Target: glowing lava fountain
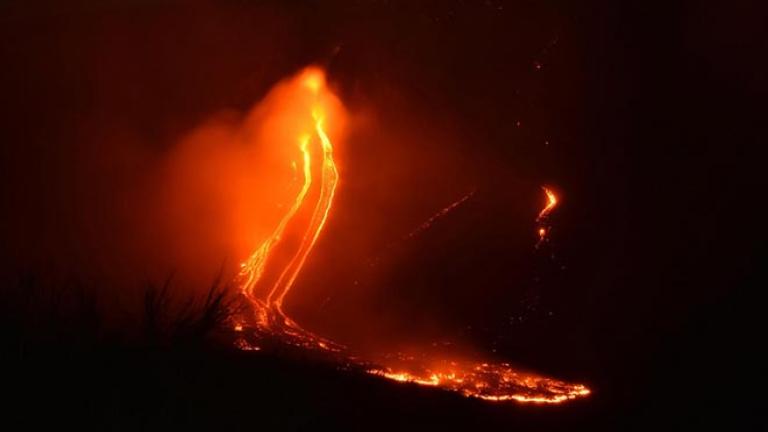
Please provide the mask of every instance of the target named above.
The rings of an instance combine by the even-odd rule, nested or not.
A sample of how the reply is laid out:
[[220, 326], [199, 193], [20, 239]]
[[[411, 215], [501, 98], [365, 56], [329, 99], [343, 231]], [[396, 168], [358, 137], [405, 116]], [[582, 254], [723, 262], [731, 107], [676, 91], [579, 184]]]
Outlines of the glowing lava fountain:
[[536, 245], [537, 249], [543, 242], [547, 241], [547, 237], [550, 228], [548, 222], [549, 216], [552, 211], [558, 204], [558, 197], [548, 186], [542, 186], [542, 189], [546, 195], [547, 201], [543, 209], [539, 213], [536, 219], [538, 226], [537, 231], [539, 236], [539, 240]]
[[[326, 86], [324, 71], [311, 66], [283, 85], [289, 100], [285, 105], [290, 112], [283, 116], [278, 131], [295, 136], [293, 158], [290, 163], [293, 168], [295, 196], [271, 232], [241, 266], [238, 282], [242, 293], [252, 307], [252, 314], [244, 315], [235, 325], [235, 331], [245, 332], [244, 324], [253, 329], [256, 337], [269, 338], [304, 349], [332, 353], [334, 358], [346, 365], [356, 365], [368, 373], [397, 381], [438, 387], [472, 397], [493, 401], [513, 400], [523, 402], [558, 403], [591, 393], [584, 385], [568, 383], [515, 370], [509, 364], [447, 358], [429, 355], [409, 356], [400, 353], [384, 355], [372, 361], [362, 361], [348, 349], [305, 330], [283, 312], [283, 302], [293, 285], [323, 229], [329, 216], [339, 179], [332, 143], [327, 127], [334, 112], [338, 112], [338, 100]], [[249, 350], [260, 349], [243, 338], [238, 341], [239, 348]], [[547, 191], [551, 204], [543, 210], [540, 219], [555, 205], [556, 198]]]

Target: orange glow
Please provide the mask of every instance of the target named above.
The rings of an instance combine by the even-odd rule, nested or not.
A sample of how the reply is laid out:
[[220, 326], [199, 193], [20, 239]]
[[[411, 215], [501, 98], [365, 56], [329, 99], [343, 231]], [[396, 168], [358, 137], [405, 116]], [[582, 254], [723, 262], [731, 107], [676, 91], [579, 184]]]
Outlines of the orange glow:
[[324, 84], [325, 80], [323, 71], [319, 69], [315, 68], [309, 68], [303, 72], [303, 84], [315, 93], [317, 93]]
[[[243, 350], [256, 351], [262, 348], [247, 341], [250, 329], [255, 336], [273, 339], [305, 349], [332, 353], [343, 363], [358, 365], [371, 374], [397, 381], [438, 387], [472, 397], [493, 401], [512, 400], [522, 402], [556, 403], [590, 394], [586, 387], [515, 371], [506, 363], [495, 364], [428, 358], [399, 357], [394, 361], [383, 359], [384, 366], [374, 366], [368, 361], [363, 362], [344, 347], [305, 330], [284, 313], [283, 304], [324, 228], [331, 212], [339, 178], [329, 126], [334, 126], [337, 132], [343, 111], [333, 93], [327, 87], [322, 69], [311, 67], [281, 85], [282, 92], [277, 94], [281, 111], [275, 115], [281, 119], [267, 137], [275, 141], [290, 143], [290, 160], [286, 163], [293, 175], [294, 194], [270, 233], [257, 244], [252, 254], [241, 265], [238, 281], [243, 296], [249, 301], [254, 313], [253, 317], [245, 316], [233, 328], [243, 336], [235, 343]], [[439, 212], [408, 236], [413, 236], [470, 198], [474, 191]], [[557, 202], [555, 195], [545, 188], [549, 202], [539, 217], [544, 218]], [[280, 140], [279, 134], [295, 137], [295, 141]]]
[[547, 236], [549, 232], [548, 219], [550, 213], [558, 205], [558, 197], [551, 189], [546, 186], [542, 186], [542, 190], [544, 191], [547, 201], [544, 207], [539, 213], [535, 221], [539, 224], [537, 232], [539, 239], [535, 246], [538, 247], [547, 240]]
[[549, 214], [555, 207], [558, 203], [558, 198], [552, 190], [546, 186], [542, 186], [542, 189], [545, 193], [547, 200], [545, 207], [541, 210], [537, 218], [537, 221], [540, 221], [549, 215]]

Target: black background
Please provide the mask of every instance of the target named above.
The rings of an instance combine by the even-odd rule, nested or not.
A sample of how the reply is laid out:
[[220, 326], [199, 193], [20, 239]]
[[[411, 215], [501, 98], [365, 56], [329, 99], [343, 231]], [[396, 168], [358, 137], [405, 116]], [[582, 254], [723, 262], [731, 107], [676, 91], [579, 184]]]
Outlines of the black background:
[[[468, 2], [453, 1], [227, 2], [118, 2], [5, 2], [2, 7], [2, 140], [3, 258], [9, 274], [35, 269], [59, 254], [76, 257], [64, 263], [75, 273], [86, 273], [90, 254], [77, 240], [87, 225], [100, 223], [98, 213], [80, 214], [90, 196], [79, 192], [92, 177], [78, 177], [75, 153], [126, 132], [151, 148], [161, 148], [214, 111], [229, 107], [245, 110], [279, 79], [312, 62], [323, 62], [350, 111], [378, 103], [384, 120], [418, 128], [420, 114], [434, 127], [443, 123], [460, 137], [446, 145], [468, 163], [467, 172], [432, 202], [413, 191], [409, 199], [423, 204], [422, 213], [404, 216], [382, 238], [396, 239], [445, 202], [475, 188], [473, 198], [441, 226], [397, 250], [396, 269], [381, 286], [396, 287], [379, 296], [381, 307], [407, 311], [432, 299], [429, 316], [439, 315], [459, 332], [471, 323], [480, 328], [464, 335], [522, 364], [591, 386], [595, 394], [569, 408], [489, 406], [423, 391], [309, 372], [302, 366], [262, 360], [259, 367], [293, 377], [294, 369], [308, 380], [285, 379], [301, 397], [273, 400], [270, 414], [260, 403], [239, 402], [235, 415], [208, 399], [189, 398], [188, 393], [223, 392], [223, 400], [268, 397], [236, 391], [230, 375], [200, 378], [207, 370], [196, 363], [178, 381], [200, 380], [199, 387], [170, 386], [168, 399], [184, 399], [184, 410], [128, 418], [150, 427], [202, 416], [214, 426], [219, 414], [225, 424], [252, 429], [253, 417], [266, 416], [267, 429], [278, 428], [281, 414], [290, 417], [286, 429], [333, 425], [354, 429], [382, 426], [495, 427], [637, 429], [666, 426], [764, 428], [761, 344], [763, 218], [762, 189], [763, 101], [766, 95], [765, 19], [756, 3], [660, 2]], [[539, 184], [554, 184], [563, 191], [564, 201], [553, 215], [553, 242], [535, 251], [533, 225], [505, 233], [514, 245], [511, 256], [496, 236], [506, 216], [525, 227], [539, 209]], [[492, 292], [484, 301], [461, 297], [480, 274]], [[498, 198], [528, 201], [530, 206], [505, 215]], [[322, 314], [297, 307], [315, 327], [323, 328]], [[328, 237], [344, 230], [339, 224], [328, 226]], [[93, 408], [109, 425], [110, 411]], [[242, 387], [264, 384], [251, 376]], [[326, 323], [324, 330], [344, 334], [343, 330]], [[150, 359], [130, 362], [150, 369]], [[396, 325], [380, 332], [398, 333]]]

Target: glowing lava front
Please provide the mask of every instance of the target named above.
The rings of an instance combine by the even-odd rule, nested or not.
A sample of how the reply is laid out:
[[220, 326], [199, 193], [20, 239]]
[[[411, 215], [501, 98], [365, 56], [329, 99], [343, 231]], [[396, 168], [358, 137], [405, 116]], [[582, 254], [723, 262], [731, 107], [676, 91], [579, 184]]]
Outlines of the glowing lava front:
[[401, 371], [395, 372], [390, 369], [370, 371], [373, 373], [396, 381], [413, 383], [421, 385], [439, 387], [460, 393], [465, 396], [491, 401], [510, 401], [541, 403], [558, 403], [588, 395], [591, 391], [583, 385], [571, 384], [514, 370], [508, 363], [495, 363], [497, 364], [449, 361], [441, 361], [442, 365], [436, 369], [425, 369], [419, 374]]
[[[252, 307], [252, 314], [240, 316], [233, 325], [235, 331], [243, 335], [251, 328], [256, 337], [266, 337], [304, 349], [332, 353], [337, 360], [347, 365], [354, 364], [371, 374], [397, 381], [437, 387], [490, 401], [507, 401], [557, 403], [587, 395], [590, 391], [583, 385], [573, 384], [516, 371], [508, 364], [462, 360], [458, 361], [426, 356], [414, 357], [399, 354], [385, 356], [375, 363], [361, 361], [346, 348], [303, 329], [283, 312], [283, 303], [326, 224], [339, 180], [339, 175], [327, 126], [333, 114], [338, 112], [338, 101], [326, 85], [324, 71], [311, 66], [283, 85], [288, 91], [282, 96], [288, 99], [283, 106], [291, 112], [284, 113], [278, 132], [295, 135], [290, 165], [294, 171], [295, 196], [272, 231], [241, 266], [238, 282], [242, 293]], [[545, 188], [550, 204], [538, 215], [541, 222], [557, 202], [556, 196]], [[261, 349], [241, 338], [236, 345], [243, 350], [257, 350]], [[434, 217], [439, 217], [470, 197], [472, 192]]]

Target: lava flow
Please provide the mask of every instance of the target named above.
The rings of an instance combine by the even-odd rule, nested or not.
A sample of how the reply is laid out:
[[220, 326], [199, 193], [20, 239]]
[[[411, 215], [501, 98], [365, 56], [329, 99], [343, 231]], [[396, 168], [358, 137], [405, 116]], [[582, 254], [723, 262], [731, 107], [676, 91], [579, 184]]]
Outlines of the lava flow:
[[[324, 71], [314, 67], [306, 69], [285, 84], [288, 89], [286, 105], [291, 111], [283, 115], [278, 131], [296, 136], [290, 164], [293, 168], [295, 196], [272, 231], [241, 266], [238, 283], [252, 309], [241, 315], [233, 328], [240, 333], [252, 328], [254, 338], [268, 339], [310, 350], [332, 353], [334, 358], [346, 365], [355, 365], [368, 373], [397, 381], [438, 387], [472, 397], [493, 401], [511, 400], [525, 402], [557, 403], [587, 395], [590, 391], [583, 385], [568, 383], [517, 371], [508, 364], [449, 359], [439, 356], [423, 356], [387, 355], [372, 361], [362, 361], [347, 348], [316, 335], [302, 328], [283, 311], [283, 302], [293, 285], [323, 229], [329, 216], [339, 179], [339, 173], [334, 158], [332, 142], [327, 127], [333, 114], [339, 112], [336, 96], [326, 87]], [[257, 350], [261, 348], [243, 339], [238, 340], [238, 346], [245, 350]], [[540, 219], [557, 203], [554, 195], [546, 189], [551, 204], [541, 212]], [[471, 193], [442, 212], [447, 212], [470, 197]]]
[[[282, 335], [303, 346], [336, 349], [335, 345], [303, 329], [283, 312], [282, 304], [324, 227], [332, 204], [339, 177], [333, 154], [333, 147], [324, 127], [329, 103], [335, 97], [325, 88], [325, 79], [323, 71], [317, 68], [308, 68], [301, 73], [291, 85], [296, 87], [291, 96], [296, 99], [291, 105], [295, 112], [281, 128], [296, 128], [296, 142], [299, 158], [291, 161], [291, 167], [301, 166], [301, 186], [293, 202], [272, 233], [241, 266], [240, 279], [241, 292], [250, 302], [256, 314], [257, 326], [261, 331]], [[281, 256], [276, 258], [274, 252], [290, 234], [297, 238], [294, 245], [286, 245]], [[273, 269], [267, 267], [276, 259], [280, 260]], [[277, 270], [278, 263], [280, 269], [279, 273], [268, 274], [270, 270]], [[307, 202], [310, 196], [314, 197], [315, 203]], [[314, 168], [312, 163], [319, 160], [319, 166]]]

